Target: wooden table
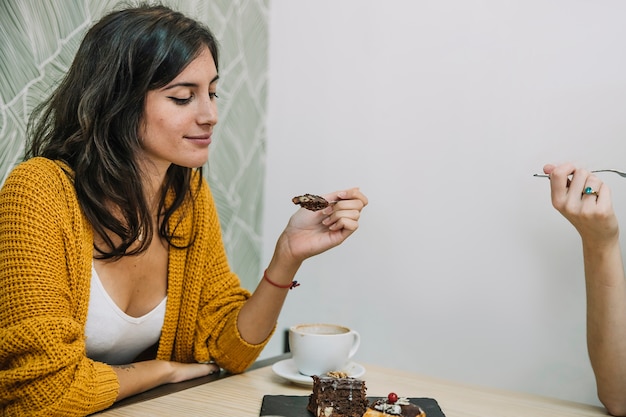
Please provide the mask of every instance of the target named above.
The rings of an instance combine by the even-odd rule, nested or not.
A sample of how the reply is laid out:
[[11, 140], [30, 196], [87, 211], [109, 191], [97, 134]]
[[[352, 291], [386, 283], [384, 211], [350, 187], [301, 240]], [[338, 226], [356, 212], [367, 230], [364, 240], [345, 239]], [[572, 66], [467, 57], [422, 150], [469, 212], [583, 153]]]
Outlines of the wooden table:
[[[514, 392], [466, 385], [373, 365], [363, 364], [367, 371], [361, 379], [366, 381], [368, 396], [385, 396], [392, 391], [408, 397], [429, 397], [437, 400], [446, 417], [590, 417], [607, 416], [606, 411], [600, 407], [573, 402]], [[156, 417], [160, 416], [247, 417], [258, 417], [264, 395], [296, 395], [307, 396], [312, 392], [310, 388], [293, 384], [274, 374], [270, 364], [237, 375], [230, 376], [148, 400], [120, 406], [95, 415], [108, 417], [119, 416], [147, 416]]]

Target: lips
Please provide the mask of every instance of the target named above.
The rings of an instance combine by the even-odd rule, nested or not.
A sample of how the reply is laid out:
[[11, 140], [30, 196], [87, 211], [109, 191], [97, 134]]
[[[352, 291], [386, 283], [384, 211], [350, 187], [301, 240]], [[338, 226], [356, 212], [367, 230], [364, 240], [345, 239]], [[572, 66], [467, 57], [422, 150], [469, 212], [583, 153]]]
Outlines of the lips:
[[200, 135], [190, 136], [185, 136], [185, 139], [189, 140], [195, 143], [203, 145], [207, 145], [211, 143], [211, 134], [204, 134]]

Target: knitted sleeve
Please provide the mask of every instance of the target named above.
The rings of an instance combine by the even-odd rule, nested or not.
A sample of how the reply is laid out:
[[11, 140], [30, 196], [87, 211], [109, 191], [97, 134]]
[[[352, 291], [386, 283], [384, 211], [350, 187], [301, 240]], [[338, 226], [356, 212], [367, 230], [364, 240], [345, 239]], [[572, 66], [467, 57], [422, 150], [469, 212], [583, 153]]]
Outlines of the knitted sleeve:
[[115, 373], [109, 366], [89, 360], [85, 355], [84, 330], [89, 293], [89, 275], [85, 276], [91, 256], [91, 233], [77, 203], [72, 183], [60, 167], [53, 162], [42, 158], [36, 158], [18, 166], [7, 179], [0, 193], [0, 415], [63, 415], [67, 416], [84, 415], [106, 408], [114, 402], [119, 387]]
[[257, 345], [248, 344], [239, 334], [237, 320], [239, 312], [250, 295], [249, 291], [241, 287], [239, 279], [230, 269], [223, 244], [218, 216], [210, 190], [205, 182], [194, 210], [194, 226], [196, 237], [201, 244], [202, 254], [197, 258], [201, 265], [201, 271], [204, 281], [200, 291], [199, 310], [194, 344], [196, 360], [214, 360], [223, 368], [234, 373], [242, 372], [252, 364], [269, 340]]

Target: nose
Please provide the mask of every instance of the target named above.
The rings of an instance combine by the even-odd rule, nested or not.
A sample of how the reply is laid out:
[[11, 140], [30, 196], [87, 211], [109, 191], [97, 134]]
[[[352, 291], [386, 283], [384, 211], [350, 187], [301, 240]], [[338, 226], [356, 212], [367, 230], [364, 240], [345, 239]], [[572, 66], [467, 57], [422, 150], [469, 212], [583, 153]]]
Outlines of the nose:
[[215, 99], [208, 95], [201, 100], [197, 100], [200, 102], [198, 110], [198, 123], [201, 124], [215, 125], [218, 121], [218, 114], [217, 103]]

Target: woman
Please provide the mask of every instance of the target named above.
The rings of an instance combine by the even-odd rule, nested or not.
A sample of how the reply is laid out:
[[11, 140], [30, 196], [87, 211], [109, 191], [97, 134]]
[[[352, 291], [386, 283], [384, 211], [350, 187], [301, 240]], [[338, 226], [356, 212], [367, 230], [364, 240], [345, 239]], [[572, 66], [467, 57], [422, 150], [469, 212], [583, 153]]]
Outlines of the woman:
[[10, 174], [0, 193], [0, 405], [3, 415], [85, 415], [108, 407], [118, 400], [160, 385], [204, 376], [222, 368], [240, 373], [254, 361], [271, 336], [282, 305], [302, 261], [340, 244], [357, 229], [359, 216], [368, 199], [356, 188], [325, 195], [337, 203], [317, 212], [301, 209], [292, 216], [277, 243], [273, 257], [253, 295], [243, 289], [229, 267], [223, 246], [217, 215], [211, 193], [200, 171], [207, 158], [217, 117], [218, 50], [213, 34], [199, 23], [165, 7], [144, 6], [110, 13], [88, 31], [63, 82], [32, 119], [27, 159]]
[[550, 176], [552, 204], [576, 228], [582, 239], [587, 299], [587, 339], [589, 355], [596, 379], [599, 398], [612, 415], [621, 416], [626, 415], [626, 283], [619, 240], [619, 231], [618, 222], [612, 206], [610, 188], [589, 171], [577, 168], [570, 163], [557, 166], [545, 165], [544, 172]]

